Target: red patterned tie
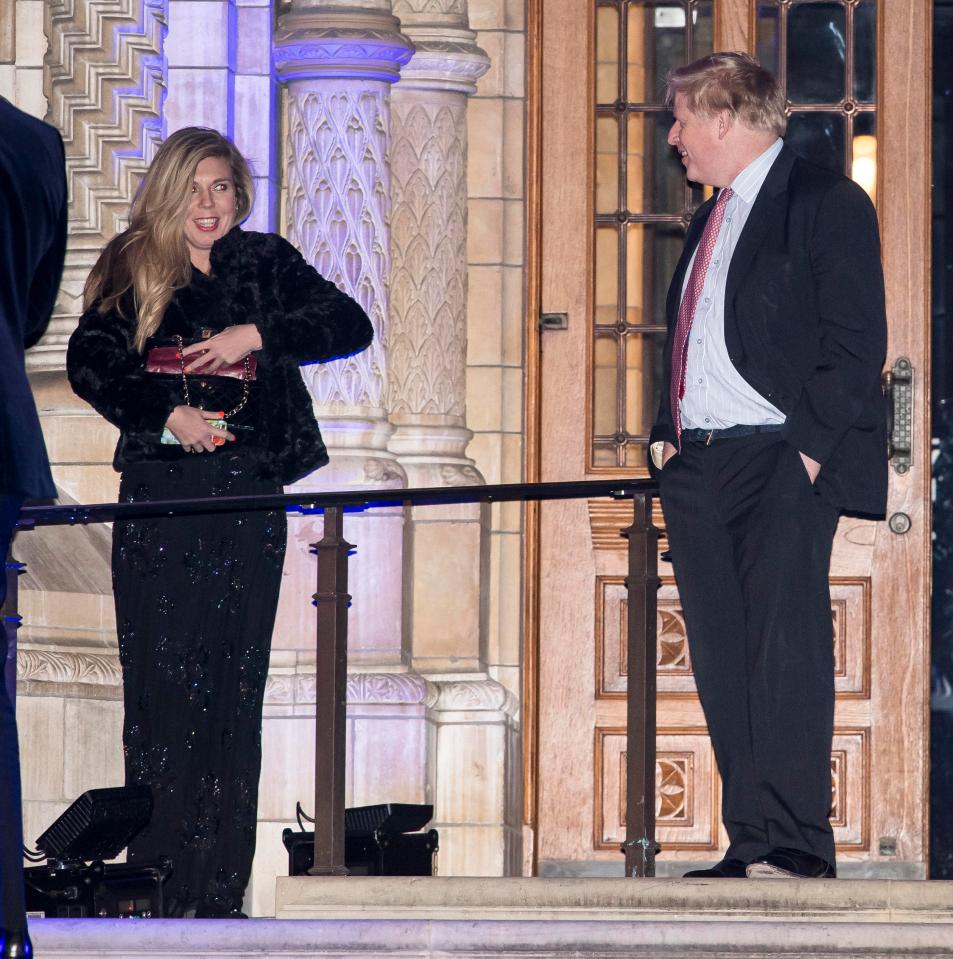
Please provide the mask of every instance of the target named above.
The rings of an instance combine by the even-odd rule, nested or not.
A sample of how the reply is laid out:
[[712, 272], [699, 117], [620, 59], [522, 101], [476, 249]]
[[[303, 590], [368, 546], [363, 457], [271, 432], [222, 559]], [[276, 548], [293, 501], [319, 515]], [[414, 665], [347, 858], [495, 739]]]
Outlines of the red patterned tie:
[[697, 249], [688, 283], [679, 308], [674, 337], [670, 386], [670, 406], [680, 449], [681, 431], [680, 399], [684, 396], [689, 336], [699, 297], [703, 288], [728, 201], [734, 193], [729, 186], [721, 190], [707, 221]]

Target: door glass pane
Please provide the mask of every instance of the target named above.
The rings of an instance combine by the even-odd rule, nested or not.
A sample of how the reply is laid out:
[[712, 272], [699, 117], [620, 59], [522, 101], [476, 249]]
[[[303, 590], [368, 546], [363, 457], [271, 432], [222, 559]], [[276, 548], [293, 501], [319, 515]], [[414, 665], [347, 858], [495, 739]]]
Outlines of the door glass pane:
[[843, 3], [800, 3], [791, 7], [788, 19], [787, 50], [787, 97], [794, 103], [838, 103], [845, 95], [846, 29], [846, 11]]
[[779, 72], [779, 61], [780, 39], [778, 12], [777, 7], [762, 5], [759, 10], [757, 26], [757, 56], [760, 64], [777, 76]]
[[651, 12], [643, 8], [641, 4], [630, 4], [627, 11], [627, 42], [626, 57], [627, 63], [626, 100], [631, 103], [642, 102], [653, 97], [651, 90], [647, 94], [647, 87], [651, 88], [653, 80], [651, 48], [647, 48], [646, 38], [651, 39]]
[[599, 468], [611, 468], [618, 466], [618, 449], [615, 443], [604, 443], [594, 442], [593, 447], [593, 466]]
[[877, 170], [877, 146], [875, 113], [860, 113], [855, 117], [853, 130], [852, 149], [851, 178], [863, 187], [874, 202], [876, 202]]
[[611, 436], [619, 430], [617, 410], [618, 384], [618, 338], [614, 335], [598, 335], [595, 340], [594, 361], [594, 391], [593, 428], [596, 435], [603, 436]]
[[619, 208], [619, 124], [616, 115], [598, 116], [596, 123], [596, 213], [615, 213]]
[[845, 172], [845, 117], [840, 113], [815, 112], [794, 113], [790, 118], [786, 141], [798, 154], [820, 165], [841, 173]]
[[661, 380], [663, 338], [658, 335], [629, 334], [625, 339], [626, 356], [625, 429], [628, 434], [634, 436], [645, 436], [649, 433], [657, 411]]
[[627, 227], [626, 272], [627, 286], [626, 321], [633, 325], [644, 324], [664, 326], [666, 322], [665, 301], [669, 284], [681, 254], [684, 241], [684, 232], [680, 223], [631, 223]]
[[611, 325], [618, 321], [618, 230], [614, 227], [601, 227], [596, 230], [595, 257], [595, 319], [597, 324]]
[[667, 139], [672, 123], [671, 113], [666, 112], [633, 112], [628, 115], [627, 208], [631, 213], [680, 215], [686, 204], [686, 184], [684, 169], [672, 147], [668, 145]]
[[876, 95], [876, 0], [862, 0], [854, 9], [854, 97], [861, 101], [872, 102]]
[[692, 49], [691, 60], [696, 60], [712, 52], [714, 35], [713, 6], [712, 2], [700, 2], [693, 7], [692, 33]]
[[614, 102], [619, 96], [619, 15], [617, 6], [597, 6], [596, 19], [596, 103], [605, 104]]

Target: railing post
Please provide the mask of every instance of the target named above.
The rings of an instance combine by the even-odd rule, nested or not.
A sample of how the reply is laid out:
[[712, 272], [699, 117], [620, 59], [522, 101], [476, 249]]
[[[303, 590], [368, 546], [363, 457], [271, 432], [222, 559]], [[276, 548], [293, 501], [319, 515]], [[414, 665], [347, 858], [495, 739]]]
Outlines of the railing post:
[[346, 875], [344, 842], [345, 816], [347, 653], [348, 604], [351, 598], [347, 591], [348, 555], [352, 546], [343, 537], [343, 508], [325, 508], [323, 538], [312, 547], [317, 554], [317, 591], [314, 595], [317, 613], [316, 678], [316, 723], [314, 863], [308, 874], [317, 876]]
[[627, 640], [628, 662], [627, 691], [627, 765], [626, 839], [623, 846], [626, 876], [654, 877], [656, 850], [655, 827], [656, 702], [657, 618], [657, 548], [658, 532], [651, 520], [651, 494], [634, 494], [634, 523], [622, 531], [628, 542], [628, 574], [625, 582], [627, 593]]
[[13, 555], [13, 545], [12, 540], [5, 561], [4, 573], [6, 584], [6, 596], [0, 611], [4, 633], [5, 651], [3, 666], [3, 678], [11, 705], [15, 706], [17, 673], [17, 632], [22, 622], [18, 607], [18, 578], [26, 566], [16, 561]]

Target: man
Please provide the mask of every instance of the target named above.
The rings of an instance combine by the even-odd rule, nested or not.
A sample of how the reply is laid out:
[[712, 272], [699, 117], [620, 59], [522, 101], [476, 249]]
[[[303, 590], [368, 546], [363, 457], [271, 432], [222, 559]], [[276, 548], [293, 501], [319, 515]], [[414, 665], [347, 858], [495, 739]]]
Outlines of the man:
[[[54, 303], [65, 255], [67, 204], [63, 145], [57, 131], [0, 99], [0, 549], [5, 560], [20, 508], [25, 498], [51, 498], [56, 496], [32, 395], [24, 367], [24, 349], [37, 341], [47, 326]], [[0, 950], [0, 957], [30, 957], [32, 949], [26, 928], [22, 864], [22, 831], [18, 748], [15, 715], [6, 683], [0, 683]], [[0, 601], [6, 597], [6, 576], [0, 577]], [[7, 660], [6, 629], [2, 635], [5, 664]]]
[[834, 531], [842, 510], [882, 516], [886, 498], [885, 409], [879, 383], [887, 339], [877, 217], [867, 195], [849, 179], [806, 162], [784, 145], [784, 99], [775, 78], [744, 53], [718, 53], [672, 72], [667, 87], [675, 118], [668, 141], [679, 152], [689, 180], [719, 189], [695, 214], [667, 297], [668, 337], [660, 411], [649, 440], [654, 474], [658, 476], [675, 574], [684, 611], [695, 677], [723, 783], [723, 819], [731, 842], [724, 859], [712, 868], [686, 874], [705, 877], [835, 877], [834, 839], [829, 821], [834, 700], [832, 626], [828, 578]]

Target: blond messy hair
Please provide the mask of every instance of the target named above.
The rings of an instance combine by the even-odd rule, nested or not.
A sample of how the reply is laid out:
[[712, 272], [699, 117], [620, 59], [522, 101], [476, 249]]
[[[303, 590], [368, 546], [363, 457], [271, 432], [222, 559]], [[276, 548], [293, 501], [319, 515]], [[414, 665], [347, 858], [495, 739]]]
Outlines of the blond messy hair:
[[667, 105], [672, 108], [676, 94], [683, 94], [688, 110], [697, 115], [710, 118], [725, 110], [750, 129], [783, 137], [787, 126], [785, 100], [779, 84], [773, 74], [764, 68], [749, 54], [737, 52], [720, 52], [712, 54], [669, 72], [667, 76]]
[[217, 131], [202, 127], [187, 127], [179, 130], [168, 137], [159, 148], [140, 185], [131, 206], [129, 228], [107, 243], [89, 276], [84, 289], [84, 310], [99, 301], [98, 311], [104, 314], [115, 308], [123, 316], [123, 299], [131, 290], [136, 312], [135, 346], [141, 353], [147, 340], [158, 328], [173, 293], [189, 283], [191, 276], [191, 260], [183, 229], [191, 200], [192, 186], [199, 162], [212, 157], [220, 157], [228, 163], [234, 183], [236, 202], [235, 224], [242, 222], [250, 213], [253, 197], [253, 182], [247, 162], [234, 145]]

